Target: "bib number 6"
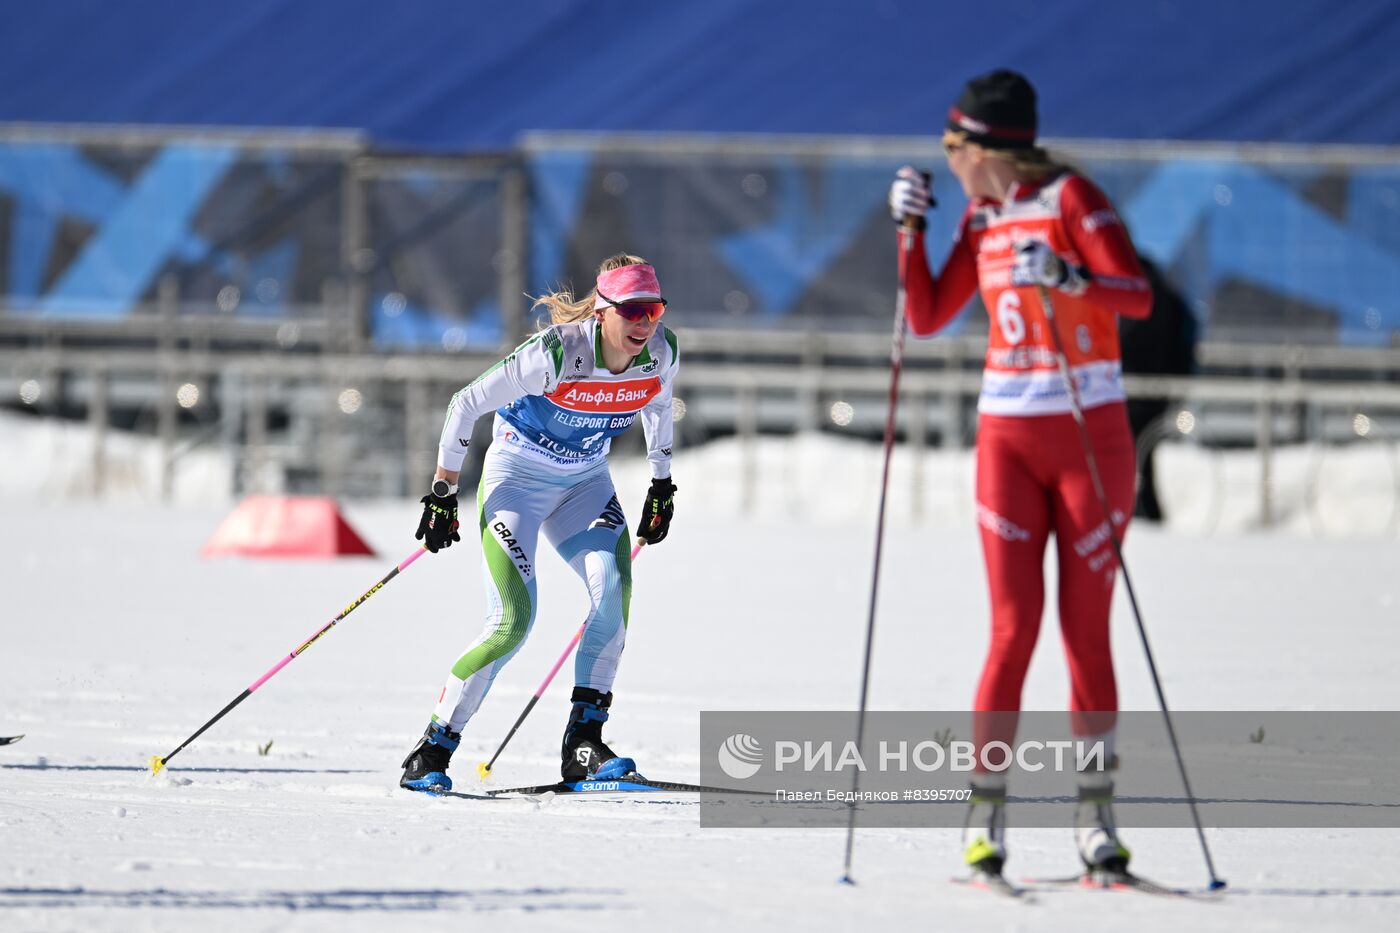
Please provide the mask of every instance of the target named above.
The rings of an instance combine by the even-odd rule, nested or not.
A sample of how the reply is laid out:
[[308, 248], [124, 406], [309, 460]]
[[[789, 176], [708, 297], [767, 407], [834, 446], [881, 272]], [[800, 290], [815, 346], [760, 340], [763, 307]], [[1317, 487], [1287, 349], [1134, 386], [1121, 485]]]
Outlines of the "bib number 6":
[[1026, 324], [1021, 312], [1021, 303], [1019, 294], [1012, 290], [1005, 290], [998, 296], [995, 315], [997, 322], [1006, 343], [1013, 346], [1018, 344], [1026, 337]]

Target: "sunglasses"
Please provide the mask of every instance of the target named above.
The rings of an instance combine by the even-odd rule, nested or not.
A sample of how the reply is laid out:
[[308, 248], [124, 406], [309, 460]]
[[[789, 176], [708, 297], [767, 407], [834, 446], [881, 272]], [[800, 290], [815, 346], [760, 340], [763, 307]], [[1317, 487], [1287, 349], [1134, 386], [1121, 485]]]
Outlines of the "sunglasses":
[[617, 314], [630, 322], [638, 322], [645, 319], [655, 322], [664, 314], [668, 302], [663, 298], [645, 301], [622, 303], [616, 302], [599, 292], [598, 296], [615, 310]]

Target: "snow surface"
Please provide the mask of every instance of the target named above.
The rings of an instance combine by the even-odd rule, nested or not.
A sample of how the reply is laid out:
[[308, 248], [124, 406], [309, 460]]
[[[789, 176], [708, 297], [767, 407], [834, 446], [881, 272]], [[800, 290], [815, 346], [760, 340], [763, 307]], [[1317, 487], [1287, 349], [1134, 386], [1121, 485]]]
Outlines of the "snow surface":
[[[1400, 831], [1210, 830], [1207, 839], [1231, 891], [1220, 903], [1180, 902], [1127, 893], [1063, 890], [1023, 905], [948, 884], [960, 865], [956, 830], [861, 830], [855, 849], [856, 887], [840, 886], [843, 830], [700, 830], [696, 804], [633, 800], [473, 801], [416, 796], [396, 789], [400, 762], [426, 723], [447, 667], [477, 631], [483, 603], [477, 549], [471, 542], [420, 560], [181, 754], [160, 778], [146, 776], [146, 759], [168, 751], [412, 550], [417, 503], [347, 504], [346, 514], [381, 556], [337, 561], [201, 561], [197, 551], [232, 504], [158, 506], [141, 497], [103, 503], [24, 493], [17, 481], [1, 499], [4, 603], [0, 673], [0, 734], [28, 733], [21, 743], [0, 749], [0, 931], [476, 929], [783, 930], [1393, 930], [1400, 900]], [[671, 538], [637, 560], [632, 621], [608, 737], [658, 779], [697, 779], [699, 710], [852, 708], [858, 693], [874, 521], [869, 451], [843, 459], [824, 447], [824, 470], [804, 460], [801, 482], [743, 512], [718, 471], [735, 447], [683, 453], [676, 466], [679, 511]], [[1398, 709], [1397, 543], [1392, 536], [1336, 537], [1133, 527], [1126, 550], [1171, 702], [1179, 709]], [[986, 600], [962, 461], [929, 461], [929, 519], [919, 527], [899, 512], [889, 532], [874, 665], [873, 709], [950, 709], [968, 704], [986, 641]], [[585, 612], [584, 589], [552, 552], [541, 552], [537, 628], [467, 730], [453, 770], [462, 791], [478, 787], [473, 767], [494, 749]], [[567, 704], [567, 667], [495, 767], [500, 786], [551, 780]], [[1165, 883], [1199, 886], [1207, 879], [1196, 837], [1188, 830], [1125, 831], [1138, 870]], [[1012, 876], [1064, 874], [1075, 868], [1070, 830], [1021, 830], [1012, 833]], [[1063, 709], [1069, 688], [1051, 617], [1025, 690], [1027, 708]], [[1114, 630], [1124, 708], [1156, 708], [1130, 616], [1120, 603]], [[617, 469], [623, 504], [633, 511], [645, 485], [635, 461]], [[784, 469], [772, 451], [759, 451], [764, 472]]]

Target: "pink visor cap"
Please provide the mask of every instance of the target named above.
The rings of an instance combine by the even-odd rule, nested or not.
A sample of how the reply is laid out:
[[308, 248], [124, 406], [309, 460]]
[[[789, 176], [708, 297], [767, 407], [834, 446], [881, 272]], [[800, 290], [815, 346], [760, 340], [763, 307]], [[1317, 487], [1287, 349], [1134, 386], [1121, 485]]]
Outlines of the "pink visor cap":
[[632, 264], [600, 273], [597, 279], [596, 288], [598, 295], [595, 299], [594, 309], [608, 307], [608, 302], [601, 296], [606, 295], [609, 300], [616, 303], [622, 303], [634, 301], [658, 300], [662, 297], [655, 269], [650, 264]]

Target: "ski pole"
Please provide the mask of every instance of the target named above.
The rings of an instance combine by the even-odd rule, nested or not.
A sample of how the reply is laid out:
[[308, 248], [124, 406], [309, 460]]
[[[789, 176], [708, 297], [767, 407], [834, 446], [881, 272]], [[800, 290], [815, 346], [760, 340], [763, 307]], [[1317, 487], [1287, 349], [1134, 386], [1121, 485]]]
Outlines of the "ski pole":
[[1218, 890], [1226, 887], [1226, 882], [1217, 875], [1204, 833], [1195, 796], [1192, 789], [1148, 636], [1122, 550], [1122, 543], [1113, 523], [1112, 511], [1098, 467], [1080, 401], [1077, 385], [1072, 377], [1048, 289], [1044, 286], [1036, 286], [1053, 342], [1059, 371], [1067, 393], [1072, 416], [1076, 424], [1093, 488], [1102, 510], [1111, 544], [1121, 572], [1127, 596], [1145, 654], [1149, 671], [1164, 719], [1167, 732], [1186, 795], [1190, 811], [1210, 878], [1209, 889]]
[[273, 666], [165, 757], [152, 756], [149, 763], [152, 775], [158, 774], [171, 759], [270, 679], [295, 658], [306, 650], [332, 628], [425, 553], [426, 548], [419, 548], [393, 568], [372, 587]]
[[[484, 780], [489, 776], [492, 767], [548, 687], [557, 673], [580, 641], [586, 626], [586, 621], [578, 629], [525, 706], [489, 761], [479, 763], [477, 769], [478, 777]], [[635, 561], [645, 542], [640, 539], [631, 551], [631, 559]]]
[[[856, 735], [856, 749], [861, 749], [865, 723], [872, 656], [890, 469], [896, 430], [897, 409], [906, 330], [905, 309], [907, 296], [904, 275], [913, 246], [915, 231], [924, 228], [924, 219], [919, 216], [906, 216], [900, 226], [899, 240], [901, 253], [900, 276], [897, 287], [895, 320], [890, 359], [891, 373], [883, 442], [883, 464], [877, 517], [876, 536], [867, 623]], [[854, 769], [852, 780], [852, 794], [849, 806], [843, 873], [839, 881], [850, 886], [855, 883], [851, 875], [859, 780], [859, 769]], [[925, 186], [929, 186], [931, 179], [929, 173], [923, 173]]]

